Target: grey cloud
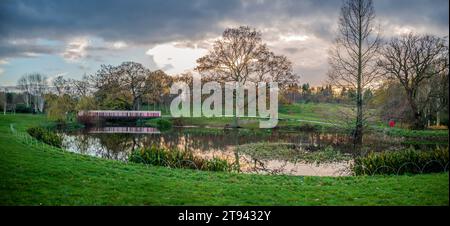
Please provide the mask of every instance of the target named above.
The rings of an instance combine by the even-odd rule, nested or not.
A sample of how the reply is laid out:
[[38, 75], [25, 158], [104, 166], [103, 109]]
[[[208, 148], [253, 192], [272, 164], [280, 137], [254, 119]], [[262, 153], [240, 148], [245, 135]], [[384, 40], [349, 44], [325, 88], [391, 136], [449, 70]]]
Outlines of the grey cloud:
[[41, 45], [33, 43], [17, 44], [13, 44], [0, 40], [0, 59], [4, 57], [29, 57], [33, 56], [30, 54], [53, 54], [57, 52], [57, 49], [54, 47], [45, 45]]
[[0, 11], [3, 12], [0, 17], [1, 22], [0, 31], [4, 38], [44, 36], [48, 38], [57, 38], [88, 34], [104, 38], [106, 40], [129, 40], [140, 43], [157, 42], [162, 40], [186, 36], [196, 37], [201, 35], [197, 31], [211, 29], [217, 21], [223, 18], [231, 10], [239, 6], [240, 2], [236, 0], [228, 1], [220, 1], [196, 0], [190, 1], [168, 0], [139, 1], [135, 0], [126, 1], [120, 0], [81, 0], [77, 1], [69, 0], [48, 1], [42, 0], [3, 0], [0, 4]]
[[[81, 0], [77, 1], [69, 0], [59, 0], [55, 1], [43, 0], [1, 0], [0, 5], [0, 43], [17, 38], [27, 39], [42, 38], [50, 40], [66, 40], [78, 36], [88, 36], [99, 37], [106, 41], [124, 40], [128, 43], [149, 44], [170, 41], [178, 39], [198, 39], [204, 37], [206, 31], [214, 31], [216, 23], [225, 17], [232, 10], [240, 6], [239, 0], [222, 1], [218, 0], [213, 1], [203, 0], [182, 1], [178, 0], [162, 0], [144, 1], [132, 0], [128, 1], [116, 0]], [[0, 57], [15, 56], [22, 48], [0, 45]]]
[[284, 50], [284, 51], [289, 53], [292, 54], [299, 52], [301, 50], [298, 48], [293, 47], [290, 47], [282, 49]]
[[[203, 38], [209, 33], [220, 34], [222, 28], [218, 24], [225, 20], [235, 20], [253, 26], [278, 26], [280, 30], [312, 32], [317, 36], [330, 41], [333, 34], [332, 30], [337, 22], [341, 1], [335, 0], [285, 0], [281, 1], [215, 0], [132, 0], [128, 1], [118, 0], [20, 0], [1, 0], [0, 5], [0, 26], [1, 40], [19, 38], [40, 38], [60, 40], [78, 36], [88, 35], [99, 37], [107, 41], [123, 40], [129, 43], [151, 44], [177, 40], [198, 40]], [[378, 15], [383, 18], [391, 20], [397, 23], [434, 24], [448, 28], [448, 0], [375, 0], [374, 4]], [[6, 54], [11, 48], [2, 48], [1, 55]]]
[[[223, 30], [224, 22], [230, 21], [234, 24], [252, 26], [261, 29], [268, 28], [274, 34], [263, 34], [276, 43], [277, 35], [289, 33], [313, 35], [322, 40], [323, 45], [330, 44], [335, 37], [337, 22], [342, 1], [338, 0], [272, 0], [268, 1], [232, 0], [80, 0], [0, 0], [0, 58], [26, 56], [26, 52], [46, 54], [59, 54], [64, 51], [64, 47], [52, 46], [39, 45], [35, 43], [24, 45], [10, 45], [7, 41], [17, 39], [37, 39], [67, 41], [74, 37], [86, 36], [99, 38], [107, 42], [123, 41], [132, 46], [146, 46], [173, 41], [182, 41], [181, 45], [199, 44], [203, 49], [208, 46], [204, 38], [218, 36]], [[383, 28], [390, 36], [395, 26], [411, 26], [440, 35], [448, 35], [449, 4], [448, 0], [373, 0], [378, 20], [388, 21], [388, 27]], [[110, 51], [109, 47], [91, 45], [85, 48], [88, 53], [85, 57], [99, 59], [91, 56], [90, 52], [101, 51], [102, 55]], [[308, 74], [315, 79], [316, 73], [323, 73], [326, 61], [324, 67], [315, 69], [304, 69], [298, 74]], [[300, 55], [299, 46], [290, 46], [281, 50], [286, 53]]]

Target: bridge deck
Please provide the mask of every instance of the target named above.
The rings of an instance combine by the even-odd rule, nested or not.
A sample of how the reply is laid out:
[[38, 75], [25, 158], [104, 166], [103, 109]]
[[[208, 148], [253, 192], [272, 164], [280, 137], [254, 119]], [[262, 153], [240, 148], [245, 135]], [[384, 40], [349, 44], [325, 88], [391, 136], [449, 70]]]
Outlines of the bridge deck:
[[161, 117], [161, 112], [159, 111], [127, 111], [113, 110], [115, 111], [109, 110], [94, 110], [90, 111], [82, 111], [78, 112], [78, 116], [100, 117], [103, 118], [154, 118]]

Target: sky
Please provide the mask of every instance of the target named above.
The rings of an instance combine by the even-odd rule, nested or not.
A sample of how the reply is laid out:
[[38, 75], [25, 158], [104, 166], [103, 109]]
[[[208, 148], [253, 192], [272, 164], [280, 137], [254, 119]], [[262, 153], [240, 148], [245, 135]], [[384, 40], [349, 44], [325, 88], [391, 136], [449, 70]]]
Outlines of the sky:
[[[61, 75], [67, 78], [79, 79], [85, 74], [94, 74], [102, 64], [118, 65], [125, 61], [133, 61], [141, 63], [152, 70], [161, 69], [171, 75], [191, 71], [196, 65], [196, 59], [205, 55], [226, 28], [248, 26], [255, 28], [262, 33], [263, 40], [274, 53], [287, 56], [293, 63], [294, 71], [300, 78], [301, 83], [309, 83], [314, 86], [324, 84], [328, 67], [327, 57], [328, 51], [336, 37], [341, 0], [141, 0], [0, 0], [0, 86], [14, 85], [21, 76], [28, 73], [42, 73], [51, 79]], [[449, 35], [449, 0], [374, 0], [376, 23], [380, 29], [382, 37], [387, 40], [392, 37], [411, 32], [434, 35], [444, 37]]]

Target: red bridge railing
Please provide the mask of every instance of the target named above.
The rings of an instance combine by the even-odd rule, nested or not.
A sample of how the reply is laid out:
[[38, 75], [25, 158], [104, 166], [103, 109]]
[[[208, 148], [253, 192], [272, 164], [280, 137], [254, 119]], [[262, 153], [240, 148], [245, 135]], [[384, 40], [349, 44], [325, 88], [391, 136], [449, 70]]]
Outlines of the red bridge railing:
[[94, 110], [92, 111], [82, 111], [78, 112], [78, 116], [84, 116], [93, 117], [98, 118], [96, 117], [103, 118], [154, 118], [161, 117], [161, 112], [159, 111], [125, 111], [105, 110], [106, 111], [100, 110]]

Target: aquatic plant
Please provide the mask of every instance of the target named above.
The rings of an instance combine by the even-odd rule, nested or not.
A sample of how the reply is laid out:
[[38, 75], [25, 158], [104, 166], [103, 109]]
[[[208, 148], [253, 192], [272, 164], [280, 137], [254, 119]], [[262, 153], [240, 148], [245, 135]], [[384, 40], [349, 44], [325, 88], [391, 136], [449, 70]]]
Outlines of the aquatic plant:
[[448, 148], [437, 148], [432, 151], [421, 151], [410, 148], [405, 150], [395, 151], [387, 151], [379, 153], [372, 152], [365, 156], [356, 158], [351, 167], [352, 171], [356, 175], [393, 174], [415, 174], [426, 173], [443, 172], [448, 170], [449, 156]]
[[254, 143], [242, 145], [238, 147], [239, 152], [250, 156], [255, 159], [264, 160], [269, 160], [273, 159], [282, 160], [293, 162], [316, 163], [316, 164], [346, 161], [350, 160], [351, 156], [344, 154], [338, 150], [335, 150], [333, 147], [329, 146], [314, 151], [308, 150], [308, 147], [302, 147], [299, 145], [291, 143], [275, 143], [261, 142], [259, 143]]
[[32, 127], [27, 129], [28, 134], [35, 138], [36, 139], [50, 145], [60, 148], [62, 147], [62, 137], [60, 136], [56, 133], [44, 128], [40, 127]]
[[226, 160], [215, 157], [211, 159], [204, 159], [194, 155], [192, 152], [187, 150], [183, 151], [177, 149], [169, 150], [155, 146], [148, 148], [142, 148], [134, 150], [128, 157], [128, 161], [138, 163], [175, 168], [183, 168], [203, 170], [210, 171], [233, 171], [233, 164], [231, 164]]

